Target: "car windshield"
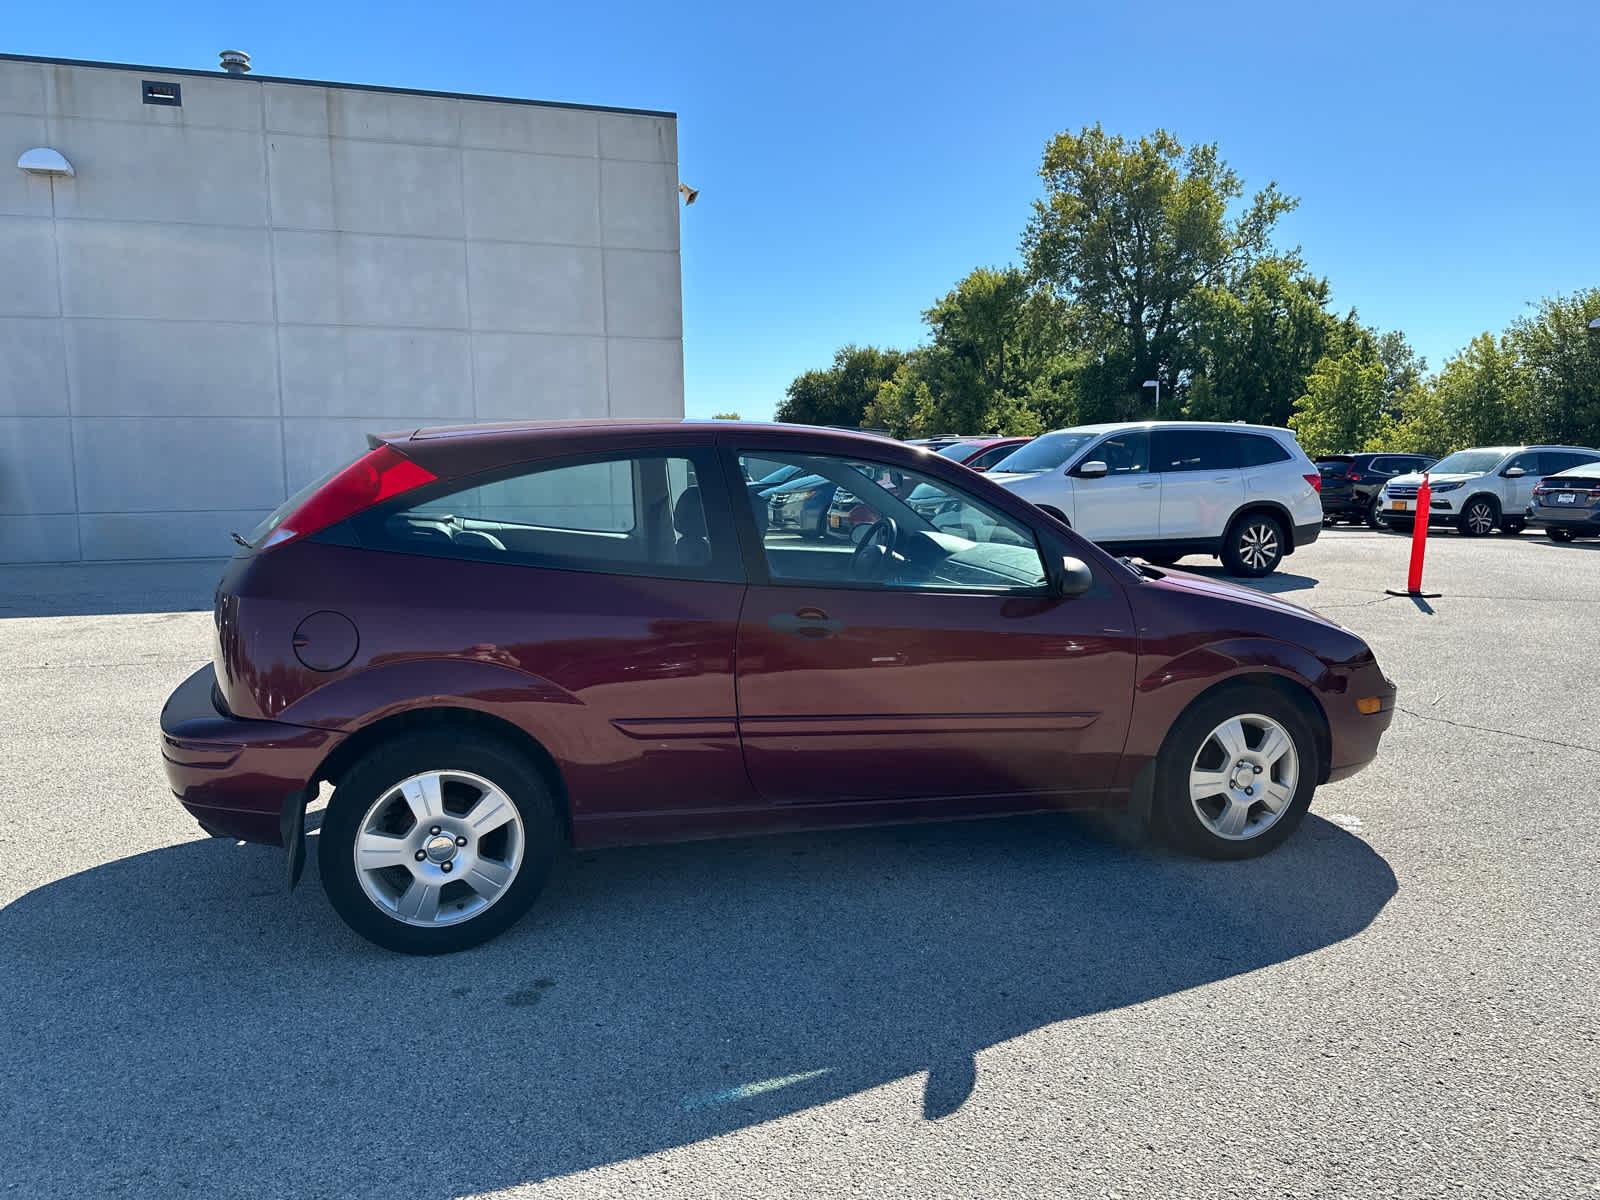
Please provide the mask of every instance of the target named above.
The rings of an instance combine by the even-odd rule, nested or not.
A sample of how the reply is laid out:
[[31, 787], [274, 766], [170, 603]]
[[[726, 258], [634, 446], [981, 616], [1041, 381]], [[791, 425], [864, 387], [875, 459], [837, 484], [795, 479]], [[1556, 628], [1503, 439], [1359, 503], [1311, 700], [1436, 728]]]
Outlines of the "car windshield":
[[1506, 452], [1501, 450], [1464, 450], [1449, 455], [1426, 470], [1431, 474], [1482, 474], [1494, 469], [1506, 456]]
[[995, 472], [1033, 472], [1048, 471], [1060, 466], [1098, 435], [1067, 430], [1042, 435], [1001, 460], [990, 469]]
[[940, 456], [959, 460], [976, 451], [982, 447], [983, 443], [976, 441], [959, 441], [939, 449], [936, 453]]

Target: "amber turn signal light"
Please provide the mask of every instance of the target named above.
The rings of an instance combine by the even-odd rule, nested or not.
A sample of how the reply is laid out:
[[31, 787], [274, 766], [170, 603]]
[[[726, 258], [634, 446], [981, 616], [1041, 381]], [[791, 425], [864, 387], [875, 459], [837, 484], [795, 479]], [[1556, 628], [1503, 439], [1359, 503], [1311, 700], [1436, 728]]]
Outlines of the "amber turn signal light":
[[1378, 713], [1381, 708], [1381, 698], [1375, 697], [1357, 699], [1357, 709], [1361, 714], [1370, 715]]

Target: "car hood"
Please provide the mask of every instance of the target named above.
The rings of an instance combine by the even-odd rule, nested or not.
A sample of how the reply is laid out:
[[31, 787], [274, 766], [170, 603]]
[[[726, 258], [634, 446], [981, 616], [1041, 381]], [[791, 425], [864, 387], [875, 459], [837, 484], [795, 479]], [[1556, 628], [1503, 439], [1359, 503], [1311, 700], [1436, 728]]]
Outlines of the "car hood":
[[[1429, 473], [1428, 477], [1430, 485], [1439, 483], [1452, 482], [1461, 482], [1482, 477], [1482, 473], [1449, 473], [1445, 474]], [[1410, 473], [1393, 477], [1387, 481], [1386, 486], [1396, 484], [1407, 486], [1419, 486], [1424, 478], [1422, 473]]]
[[1340, 629], [1344, 628], [1312, 609], [1247, 586], [1177, 570], [1163, 570], [1161, 578], [1151, 581], [1157, 586], [1197, 595], [1203, 595], [1227, 600], [1259, 609], [1296, 617]]
[[1033, 479], [1049, 472], [1043, 471], [1017, 472], [1003, 472], [990, 470], [985, 477], [1004, 486], [1012, 484], [1019, 481]]

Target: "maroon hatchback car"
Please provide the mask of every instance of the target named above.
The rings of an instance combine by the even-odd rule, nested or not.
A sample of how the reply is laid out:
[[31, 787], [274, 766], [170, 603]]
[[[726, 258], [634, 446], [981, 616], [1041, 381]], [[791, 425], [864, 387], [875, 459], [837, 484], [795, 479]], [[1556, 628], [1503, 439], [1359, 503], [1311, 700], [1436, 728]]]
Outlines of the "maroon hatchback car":
[[[1207, 857], [1244, 858], [1276, 846], [1300, 823], [1318, 783], [1351, 775], [1374, 757], [1396, 695], [1361, 638], [1310, 611], [1240, 587], [1115, 559], [1006, 490], [937, 455], [873, 437], [800, 427], [688, 422], [601, 422], [427, 429], [373, 438], [370, 454], [292, 497], [248, 536], [217, 588], [215, 659], [173, 693], [161, 716], [166, 771], [179, 800], [212, 834], [287, 847], [291, 885], [303, 865], [305, 808], [324, 781], [334, 786], [318, 839], [320, 872], [333, 906], [355, 930], [386, 947], [415, 954], [459, 950], [504, 930], [531, 906], [562, 848], [1046, 810], [1130, 807], [1173, 844]], [[792, 465], [849, 489], [880, 515], [859, 545], [820, 543], [762, 528], [745, 488], [746, 460]], [[872, 481], [892, 473], [967, 510], [951, 534]]]

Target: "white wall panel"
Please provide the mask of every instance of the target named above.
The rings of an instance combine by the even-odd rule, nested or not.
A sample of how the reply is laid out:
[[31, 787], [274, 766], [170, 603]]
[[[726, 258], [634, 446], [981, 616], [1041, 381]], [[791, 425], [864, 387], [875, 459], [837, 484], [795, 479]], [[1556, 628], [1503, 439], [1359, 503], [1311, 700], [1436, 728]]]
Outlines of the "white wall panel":
[[76, 510], [73, 482], [73, 462], [70, 421], [59, 417], [0, 418], [0, 514], [11, 515], [45, 514], [70, 514]]
[[606, 320], [607, 332], [612, 336], [658, 338], [680, 337], [682, 324], [679, 256], [672, 253], [606, 249], [605, 256]]
[[606, 160], [601, 162], [602, 240], [605, 246], [676, 252], [679, 248], [679, 195], [675, 168], [669, 164]]
[[74, 319], [64, 322], [66, 342], [72, 363], [72, 409], [76, 416], [277, 416], [278, 391], [274, 329], [265, 324]]
[[343, 324], [459, 329], [467, 326], [467, 291], [463, 242], [352, 234], [278, 231], [274, 238], [278, 320], [289, 323]]
[[601, 250], [595, 248], [474, 242], [467, 244], [473, 329], [486, 331], [597, 334], [604, 333]]
[[262, 508], [270, 510], [284, 497], [283, 460], [280, 426], [278, 419], [242, 418], [102, 418], [74, 419], [73, 438], [77, 465], [79, 510], [85, 513]]
[[74, 221], [62, 221], [55, 226], [61, 261], [63, 302], [67, 316], [144, 318], [176, 320], [270, 321], [273, 317], [266, 229], [241, 229], [200, 225]]
[[595, 245], [600, 242], [599, 164], [595, 159], [469, 149], [463, 152], [468, 236], [475, 239]]
[[476, 420], [549, 419], [603, 415], [607, 412], [606, 338], [562, 335], [480, 333], [473, 336], [476, 359]]
[[678, 339], [645, 339], [611, 338], [608, 347], [610, 403], [610, 415], [614, 417], [676, 418], [682, 416], [684, 407], [682, 347]]
[[133, 132], [125, 122], [66, 120], [54, 122], [53, 146], [71, 161], [78, 175], [56, 186], [56, 217], [110, 220], [179, 222], [260, 227], [266, 223], [267, 196], [260, 138], [243, 138], [233, 131], [182, 126], [145, 128]]
[[473, 375], [469, 334], [426, 330], [386, 330], [346, 327], [285, 326], [278, 335], [283, 384], [283, 410], [286, 416], [375, 417], [423, 412], [434, 422], [471, 420], [473, 409]]
[[53, 241], [53, 223], [46, 218], [0, 216], [0, 316], [55, 316], [60, 310], [57, 266]]
[[50, 318], [0, 318], [0, 416], [66, 416], [69, 411], [65, 351], [60, 323]]

